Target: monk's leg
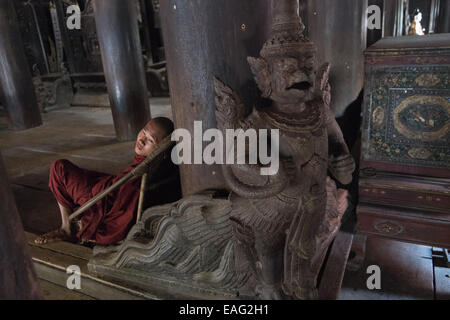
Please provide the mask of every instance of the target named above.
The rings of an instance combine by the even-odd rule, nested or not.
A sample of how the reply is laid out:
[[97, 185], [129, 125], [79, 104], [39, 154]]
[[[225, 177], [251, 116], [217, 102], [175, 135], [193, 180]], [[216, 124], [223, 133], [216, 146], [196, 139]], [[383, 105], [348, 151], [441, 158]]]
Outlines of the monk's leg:
[[73, 211], [69, 209], [62, 205], [63, 204], [58, 203], [59, 208], [60, 210], [62, 223], [61, 225], [61, 229], [65, 231], [68, 235], [69, 234], [71, 233], [70, 222], [69, 217], [72, 212]]
[[61, 216], [61, 227], [55, 230], [38, 237], [34, 242], [38, 244], [42, 244], [58, 240], [76, 242], [77, 238], [72, 232], [71, 223], [68, 218], [75, 208], [90, 198], [90, 191], [95, 182], [105, 174], [87, 170], [78, 167], [67, 160], [58, 160], [53, 162], [50, 169], [49, 186], [57, 201]]

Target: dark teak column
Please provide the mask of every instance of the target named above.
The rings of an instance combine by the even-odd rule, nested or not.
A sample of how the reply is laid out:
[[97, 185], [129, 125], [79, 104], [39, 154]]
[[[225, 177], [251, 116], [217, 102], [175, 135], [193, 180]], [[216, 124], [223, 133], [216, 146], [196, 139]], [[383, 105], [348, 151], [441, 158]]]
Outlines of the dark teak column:
[[318, 49], [318, 63], [331, 62], [330, 76], [331, 90], [331, 107], [339, 117], [345, 110], [358, 96], [363, 86], [364, 76], [364, 59], [363, 52], [366, 47], [367, 21], [366, 23], [367, 0], [322, 0], [318, 1], [312, 0], [300, 0], [301, 15], [305, 25], [308, 37], [315, 43]]
[[3, 102], [6, 108], [8, 117], [12, 128], [18, 130], [31, 128], [42, 124], [41, 116], [38, 107], [31, 75], [30, 70], [25, 54], [16, 14], [12, 0], [0, 0], [0, 82], [3, 92]]
[[139, 39], [137, 16], [136, 8], [133, 1], [115, 0], [93, 0], [97, 33], [101, 51], [103, 65], [110, 101], [113, 118], [117, 136], [119, 141], [135, 140], [137, 134], [150, 119], [150, 113], [140, 40]]
[[[194, 121], [203, 121], [203, 131], [216, 127], [213, 76], [216, 76], [232, 88], [239, 94], [249, 111], [258, 101], [259, 94], [247, 61], [247, 56], [258, 56], [261, 48], [268, 35], [271, 21], [271, 1], [253, 0], [173, 0], [169, 1], [161, 1], [161, 19], [171, 96], [172, 109], [176, 128], [184, 128], [190, 131], [193, 137]], [[202, 190], [221, 188], [225, 186], [219, 165], [200, 165], [188, 164], [180, 166], [181, 172], [183, 195], [193, 194]]]
[[38, 299], [42, 298], [38, 283], [36, 277], [23, 228], [10, 187], [7, 176], [2, 157], [0, 152], [0, 251], [0, 300], [33, 299]]

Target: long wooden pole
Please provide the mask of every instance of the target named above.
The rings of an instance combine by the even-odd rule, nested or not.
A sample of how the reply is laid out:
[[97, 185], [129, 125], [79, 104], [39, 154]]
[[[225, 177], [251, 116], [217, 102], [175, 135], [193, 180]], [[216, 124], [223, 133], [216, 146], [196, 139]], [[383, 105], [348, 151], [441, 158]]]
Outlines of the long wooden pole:
[[137, 217], [136, 222], [139, 222], [140, 220], [143, 208], [144, 199], [145, 195], [146, 184], [147, 178], [147, 173], [146, 173], [142, 176], [141, 181], [141, 183], [139, 200], [138, 204]]
[[144, 175], [147, 171], [149, 166], [154, 159], [159, 155], [175, 144], [175, 142], [171, 140], [171, 136], [169, 135], [162, 141], [158, 144], [149, 156], [140, 164], [130, 172], [123, 177], [118, 181], [108, 188], [93, 197], [85, 203], [77, 210], [69, 216], [69, 221], [70, 221], [82, 214], [96, 203], [101, 200], [105, 197], [111, 192], [115, 190], [126, 183]]

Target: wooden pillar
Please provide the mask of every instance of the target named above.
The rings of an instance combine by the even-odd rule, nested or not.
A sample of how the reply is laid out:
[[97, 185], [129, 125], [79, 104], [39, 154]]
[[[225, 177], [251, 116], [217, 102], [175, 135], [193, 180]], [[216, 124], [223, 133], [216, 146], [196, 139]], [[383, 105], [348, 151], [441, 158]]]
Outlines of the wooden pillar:
[[39, 299], [42, 297], [36, 277], [23, 228], [10, 187], [2, 156], [0, 155], [0, 252], [0, 300], [8, 299]]
[[383, 17], [382, 34], [382, 38], [387, 37], [398, 36], [402, 36], [404, 32], [404, 28], [403, 21], [404, 20], [403, 11], [404, 7], [403, 0], [383, 0]]
[[138, 29], [136, 6], [134, 1], [114, 0], [93, 0], [97, 34], [100, 46], [104, 72], [108, 90], [114, 123], [118, 140], [123, 141], [134, 140], [139, 132], [151, 118], [150, 113], [147, 88]]
[[[202, 131], [216, 127], [213, 76], [217, 77], [237, 91], [249, 110], [258, 102], [259, 93], [246, 60], [247, 56], [257, 56], [270, 31], [271, 17], [271, 1], [251, 0], [173, 0], [160, 2], [161, 8], [160, 12], [167, 65], [173, 115], [176, 128], [184, 128], [190, 131], [193, 137], [194, 121], [202, 121]], [[183, 196], [208, 189], [224, 188], [225, 186], [219, 165], [181, 164], [181, 173]]]
[[436, 33], [450, 33], [450, 2], [448, 1], [440, 1], [440, 11], [437, 24]]
[[[67, 19], [63, 4], [63, 0], [56, 0], [55, 3], [59, 28], [61, 32], [61, 39], [63, 44], [63, 48], [67, 62], [67, 66], [70, 73], [77, 73], [74, 53], [72, 48], [72, 44], [69, 38], [68, 32], [71, 32], [66, 26]], [[61, 66], [59, 65], [57, 67], [61, 72]]]
[[20, 130], [31, 128], [42, 124], [41, 116], [38, 107], [31, 75], [30, 69], [26, 58], [23, 44], [20, 33], [18, 21], [12, 0], [0, 0], [0, 83], [3, 93], [3, 98], [10, 124], [13, 129]]
[[301, 8], [300, 13], [306, 27], [306, 34], [316, 45], [318, 49], [318, 63], [331, 62], [330, 82], [332, 90], [331, 95], [331, 108], [335, 111], [337, 116], [342, 115], [345, 110], [358, 96], [363, 86], [364, 74], [364, 61], [363, 52], [366, 46], [367, 20], [366, 16], [367, 0], [323, 0], [319, 1], [313, 0], [300, 0]]

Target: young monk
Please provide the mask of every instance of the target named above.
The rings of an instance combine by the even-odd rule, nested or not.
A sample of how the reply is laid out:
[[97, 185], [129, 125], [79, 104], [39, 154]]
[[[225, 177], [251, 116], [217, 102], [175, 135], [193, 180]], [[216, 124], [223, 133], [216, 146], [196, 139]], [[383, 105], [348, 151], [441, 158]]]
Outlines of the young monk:
[[132, 165], [116, 176], [80, 168], [66, 159], [54, 161], [51, 166], [49, 180], [49, 186], [57, 201], [61, 215], [62, 223], [60, 228], [45, 234], [35, 239], [35, 243], [41, 244], [57, 240], [62, 240], [74, 242], [91, 242], [104, 245], [113, 244], [125, 238], [133, 222], [139, 196], [140, 179], [136, 179], [125, 184], [109, 194], [85, 212], [82, 216], [78, 228], [73, 228], [74, 224], [69, 221], [70, 214], [78, 207], [82, 205], [94, 196], [112, 185], [142, 162], [165, 137], [171, 134], [174, 128], [172, 121], [167, 118], [159, 117], [153, 119], [139, 132], [134, 149], [136, 155]]

